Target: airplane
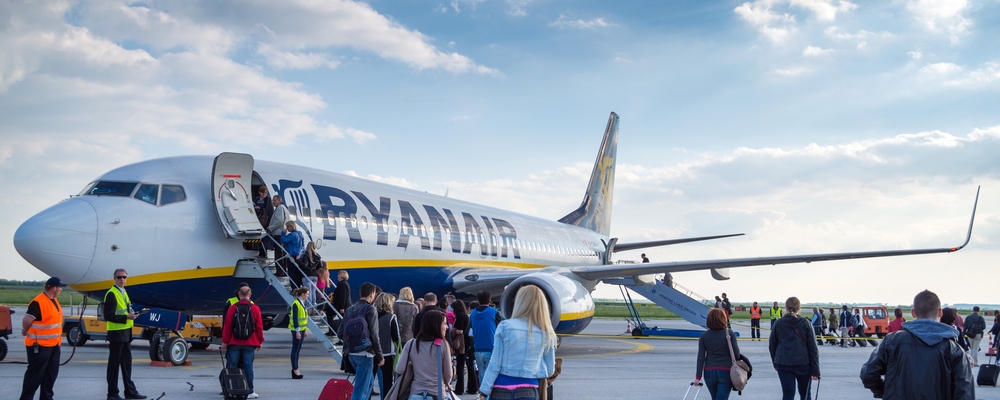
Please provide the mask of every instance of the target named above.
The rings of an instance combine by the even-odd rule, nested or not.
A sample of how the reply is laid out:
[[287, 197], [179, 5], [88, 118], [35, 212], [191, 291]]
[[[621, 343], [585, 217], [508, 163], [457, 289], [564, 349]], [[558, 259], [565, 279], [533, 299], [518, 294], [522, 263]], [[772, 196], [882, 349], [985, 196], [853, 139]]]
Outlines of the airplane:
[[[552, 321], [557, 334], [579, 333], [592, 321], [595, 307], [591, 293], [602, 279], [629, 277], [639, 284], [650, 284], [657, 274], [708, 269], [719, 280], [729, 279], [729, 268], [848, 259], [957, 252], [970, 242], [975, 207], [965, 243], [958, 247], [614, 265], [611, 259], [615, 252], [738, 236], [734, 234], [622, 244], [610, 236], [619, 116], [611, 112], [582, 204], [557, 222], [336, 173], [282, 163], [258, 160], [247, 154], [223, 153], [217, 156], [186, 156], [152, 159], [114, 169], [87, 184], [81, 192], [31, 217], [18, 228], [13, 239], [17, 252], [34, 267], [69, 284], [71, 288], [99, 301], [112, 285], [112, 272], [124, 267], [130, 275], [128, 290], [134, 303], [195, 314], [217, 314], [242, 280], [233, 276], [238, 260], [254, 259], [256, 252], [243, 241], [262, 237], [264, 230], [254, 215], [252, 200], [261, 185], [280, 196], [305, 238], [319, 243], [319, 252], [332, 271], [348, 270], [356, 300], [361, 282], [373, 282], [392, 294], [407, 285], [418, 295], [429, 292], [470, 298], [483, 289], [500, 298], [500, 310], [509, 317], [517, 290], [526, 284], [541, 287], [550, 301]], [[265, 279], [248, 280], [261, 311], [272, 318], [286, 314], [288, 306]]]

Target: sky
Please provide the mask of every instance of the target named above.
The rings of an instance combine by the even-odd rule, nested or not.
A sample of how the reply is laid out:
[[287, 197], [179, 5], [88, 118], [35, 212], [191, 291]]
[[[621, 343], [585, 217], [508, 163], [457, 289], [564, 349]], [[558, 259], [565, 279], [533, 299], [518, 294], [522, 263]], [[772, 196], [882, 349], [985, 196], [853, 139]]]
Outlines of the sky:
[[[610, 111], [621, 115], [612, 235], [625, 242], [735, 233], [744, 237], [647, 249], [651, 261], [670, 261], [958, 246], [964, 241], [977, 187], [983, 186], [971, 244], [958, 253], [733, 269], [730, 281], [714, 281], [707, 271], [677, 273], [674, 281], [708, 298], [724, 291], [735, 301], [774, 301], [797, 295], [804, 302], [861, 302], [908, 304], [920, 289], [936, 291], [945, 303], [999, 303], [992, 289], [1000, 275], [1000, 45], [1000, 0], [895, 0], [891, 1], [787, 0], [687, 2], [630, 2], [533, 0], [371, 1], [20, 1], [0, 0], [0, 182], [8, 193], [0, 198], [0, 278], [45, 279], [14, 252], [12, 237], [18, 226], [32, 215], [77, 192], [104, 172], [132, 162], [174, 155], [246, 152], [257, 158], [325, 169], [555, 220], [579, 206]], [[595, 297], [617, 297], [617, 287], [602, 287]], [[637, 251], [615, 254], [618, 260], [639, 259]]]

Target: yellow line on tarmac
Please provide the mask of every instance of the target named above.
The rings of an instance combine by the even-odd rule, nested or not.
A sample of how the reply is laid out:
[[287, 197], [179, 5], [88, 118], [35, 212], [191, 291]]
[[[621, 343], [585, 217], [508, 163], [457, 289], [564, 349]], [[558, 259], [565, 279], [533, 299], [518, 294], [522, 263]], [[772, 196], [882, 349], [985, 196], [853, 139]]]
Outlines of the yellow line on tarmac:
[[633, 349], [610, 353], [599, 354], [585, 355], [563, 356], [559, 356], [558, 358], [577, 358], [594, 357], [607, 356], [629, 354], [633, 354], [647, 351], [653, 349], [653, 346], [647, 344], [615, 339], [608, 339], [610, 340], [633, 345], [637, 346]]

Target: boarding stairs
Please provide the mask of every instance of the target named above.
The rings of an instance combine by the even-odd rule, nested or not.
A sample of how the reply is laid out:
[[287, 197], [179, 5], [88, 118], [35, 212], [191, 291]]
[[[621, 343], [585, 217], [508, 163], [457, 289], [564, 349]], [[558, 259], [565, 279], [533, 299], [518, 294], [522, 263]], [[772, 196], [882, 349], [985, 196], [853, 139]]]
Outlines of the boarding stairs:
[[[276, 240], [269, 235], [264, 235], [264, 240], [269, 240], [285, 254], [278, 259], [264, 258], [259, 258], [252, 260], [242, 260], [238, 262], [234, 276], [241, 278], [262, 278], [267, 280], [272, 287], [285, 289], [277, 291], [290, 308], [296, 299], [290, 294], [292, 290], [301, 286], [301, 282], [293, 282], [288, 278], [279, 278], [276, 273], [280, 271], [283, 275], [288, 276], [287, 271], [280, 261], [285, 260], [287, 268], [295, 268], [305, 277], [304, 271]], [[329, 336], [325, 335], [331, 328], [322, 314], [314, 315], [313, 310], [323, 310], [335, 313], [334, 319], [341, 319], [344, 317], [338, 313], [332, 305], [326, 295], [317, 295], [315, 308], [308, 308], [307, 312], [311, 314], [307, 320], [307, 326], [314, 339], [321, 343], [330, 354], [338, 363], [342, 363], [343, 355], [340, 347], [335, 344], [339, 339], [337, 335]], [[322, 293], [313, 281], [308, 281], [309, 289], [317, 293]]]
[[602, 282], [619, 286], [630, 310], [630, 315], [635, 319], [637, 327], [645, 328], [638, 314], [628, 290], [634, 291], [658, 305], [676, 314], [686, 320], [696, 325], [707, 328], [707, 314], [714, 304], [701, 296], [669, 279], [668, 280], [656, 279], [653, 284], [640, 284], [629, 277], [605, 279]]

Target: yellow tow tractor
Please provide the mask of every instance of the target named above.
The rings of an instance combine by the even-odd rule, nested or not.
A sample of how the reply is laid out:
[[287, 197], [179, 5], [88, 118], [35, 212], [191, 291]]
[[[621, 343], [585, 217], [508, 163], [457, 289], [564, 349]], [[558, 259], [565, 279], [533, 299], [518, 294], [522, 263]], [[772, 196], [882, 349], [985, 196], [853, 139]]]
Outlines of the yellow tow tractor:
[[[146, 308], [134, 322], [132, 333], [133, 339], [149, 340], [150, 344], [149, 356], [152, 361], [167, 361], [174, 365], [183, 365], [187, 359], [189, 347], [196, 350], [205, 350], [212, 344], [221, 345], [222, 329], [222, 316], [192, 316], [181, 312], [150, 308]], [[98, 316], [86, 316], [65, 316], [63, 331], [70, 345], [83, 346], [88, 340], [107, 340], [107, 323]]]

